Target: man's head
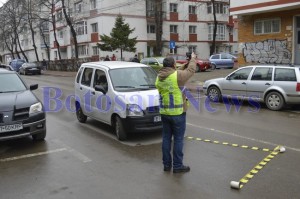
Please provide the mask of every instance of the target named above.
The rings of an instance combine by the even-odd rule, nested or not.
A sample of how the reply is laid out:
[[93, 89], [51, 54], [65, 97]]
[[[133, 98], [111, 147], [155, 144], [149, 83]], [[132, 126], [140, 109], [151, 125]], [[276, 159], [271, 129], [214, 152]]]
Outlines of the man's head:
[[174, 68], [175, 66], [175, 61], [173, 57], [166, 57], [163, 61], [163, 66], [166, 67], [170, 67]]

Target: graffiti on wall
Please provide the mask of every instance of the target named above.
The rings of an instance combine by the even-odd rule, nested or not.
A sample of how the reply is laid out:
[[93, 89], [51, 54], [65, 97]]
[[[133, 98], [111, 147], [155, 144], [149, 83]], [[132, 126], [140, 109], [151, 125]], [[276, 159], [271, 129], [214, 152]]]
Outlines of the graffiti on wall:
[[268, 40], [250, 43], [245, 43], [243, 47], [243, 55], [247, 63], [251, 63], [256, 62], [254, 63], [275, 64], [290, 64], [291, 62], [292, 53], [287, 48], [287, 40], [268, 39]]

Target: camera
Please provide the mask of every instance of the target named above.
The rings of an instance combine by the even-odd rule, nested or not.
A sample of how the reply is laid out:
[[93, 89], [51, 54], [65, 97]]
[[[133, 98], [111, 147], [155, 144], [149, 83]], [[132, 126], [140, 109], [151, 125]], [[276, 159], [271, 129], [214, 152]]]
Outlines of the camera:
[[192, 53], [190, 52], [186, 52], [186, 59], [190, 60], [191, 58]]

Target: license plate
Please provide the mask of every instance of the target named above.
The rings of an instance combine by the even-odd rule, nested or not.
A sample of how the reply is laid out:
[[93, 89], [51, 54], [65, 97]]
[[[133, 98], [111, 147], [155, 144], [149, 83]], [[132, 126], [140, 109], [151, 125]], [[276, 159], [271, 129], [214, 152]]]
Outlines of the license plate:
[[160, 122], [161, 120], [161, 116], [155, 116], [154, 118], [154, 122]]
[[15, 131], [17, 131], [23, 129], [23, 128], [22, 124], [14, 124], [10, 125], [0, 126], [0, 133]]

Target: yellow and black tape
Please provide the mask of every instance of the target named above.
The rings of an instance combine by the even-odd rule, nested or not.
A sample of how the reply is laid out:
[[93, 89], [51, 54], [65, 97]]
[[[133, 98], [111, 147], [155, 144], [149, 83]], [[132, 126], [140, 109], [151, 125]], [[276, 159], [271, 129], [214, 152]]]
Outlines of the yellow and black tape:
[[237, 147], [240, 148], [253, 150], [258, 151], [270, 152], [273, 151], [267, 148], [253, 147], [245, 145], [241, 145], [232, 143], [217, 141], [215, 141], [207, 139], [197, 138], [189, 136], [187, 136], [186, 139], [191, 140], [200, 141], [210, 143], [222, 145], [227, 146]]
[[278, 155], [281, 151], [282, 150], [280, 146], [277, 146], [273, 151], [260, 162], [249, 172], [242, 178], [241, 178], [239, 182], [233, 181], [231, 181], [231, 188], [240, 189], [246, 184], [261, 170], [277, 155]]

